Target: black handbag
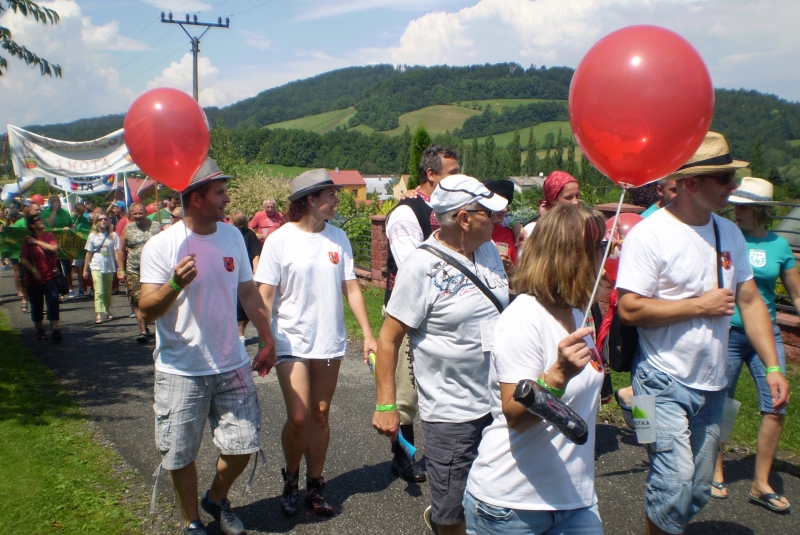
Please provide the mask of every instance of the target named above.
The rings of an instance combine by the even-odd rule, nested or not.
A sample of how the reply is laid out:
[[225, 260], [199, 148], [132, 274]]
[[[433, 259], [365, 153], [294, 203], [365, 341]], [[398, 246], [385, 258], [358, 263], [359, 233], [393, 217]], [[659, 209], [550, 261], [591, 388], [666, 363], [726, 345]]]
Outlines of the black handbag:
[[63, 296], [69, 294], [69, 280], [66, 274], [64, 274], [61, 263], [57, 261], [55, 272], [59, 295]]

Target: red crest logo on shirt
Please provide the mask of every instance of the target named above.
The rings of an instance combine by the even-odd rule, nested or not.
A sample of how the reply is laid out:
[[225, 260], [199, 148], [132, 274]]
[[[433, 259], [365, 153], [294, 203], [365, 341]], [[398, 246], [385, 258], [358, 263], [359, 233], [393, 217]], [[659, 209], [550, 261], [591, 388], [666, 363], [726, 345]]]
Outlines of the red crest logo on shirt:
[[229, 272], [233, 272], [235, 268], [234, 258], [232, 257], [223, 257], [224, 265], [225, 269]]
[[330, 252], [328, 253], [330, 261], [335, 265], [338, 265], [339, 261], [339, 256], [338, 252]]
[[730, 252], [725, 251], [721, 253], [721, 263], [722, 267], [726, 270], [730, 270], [732, 267], [732, 260]]

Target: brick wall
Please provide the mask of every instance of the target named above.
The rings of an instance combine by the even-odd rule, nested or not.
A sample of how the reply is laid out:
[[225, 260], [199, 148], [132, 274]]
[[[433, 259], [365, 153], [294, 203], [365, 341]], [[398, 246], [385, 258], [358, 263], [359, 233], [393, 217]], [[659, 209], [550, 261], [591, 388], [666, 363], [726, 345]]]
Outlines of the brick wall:
[[777, 313], [777, 322], [781, 330], [787, 360], [800, 365], [800, 317], [794, 315], [783, 313]]
[[372, 284], [380, 288], [385, 288], [387, 275], [388, 239], [386, 235], [386, 215], [376, 215], [370, 217], [372, 225], [371, 231], [372, 243], [371, 259], [372, 277]]

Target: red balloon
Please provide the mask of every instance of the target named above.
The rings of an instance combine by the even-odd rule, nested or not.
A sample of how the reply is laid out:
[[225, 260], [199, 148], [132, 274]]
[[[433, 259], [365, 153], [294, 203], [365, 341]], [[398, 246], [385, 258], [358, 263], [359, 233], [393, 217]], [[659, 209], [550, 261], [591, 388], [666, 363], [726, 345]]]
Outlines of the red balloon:
[[146, 206], [146, 211], [148, 215], [155, 213], [157, 211], [157, 207], [155, 203], [151, 203]]
[[605, 277], [612, 283], [616, 282], [622, 248], [622, 243], [630, 229], [644, 219], [640, 215], [632, 213], [621, 213], [618, 218], [614, 217], [607, 220], [606, 225], [607, 232], [605, 238], [615, 242], [611, 249], [604, 265], [605, 271]]
[[183, 191], [204, 162], [209, 148], [210, 134], [207, 118], [199, 104], [184, 92], [170, 88], [159, 88], [148, 91], [134, 101], [127, 113], [124, 122], [124, 137], [127, 148], [133, 161], [144, 173], [160, 183], [176, 191]]
[[41, 194], [35, 193], [37, 194], [33, 194], [30, 198], [30, 201], [40, 205], [41, 206], [45, 205], [45, 200], [43, 196]]
[[671, 174], [686, 162], [699, 147], [710, 127], [714, 106], [714, 92], [708, 70], [696, 49], [682, 37], [671, 31], [657, 26], [639, 25], [617, 30], [597, 42], [582, 59], [573, 76], [569, 96], [569, 114], [573, 132], [584, 154], [597, 169], [619, 185], [630, 187], [640, 186]]

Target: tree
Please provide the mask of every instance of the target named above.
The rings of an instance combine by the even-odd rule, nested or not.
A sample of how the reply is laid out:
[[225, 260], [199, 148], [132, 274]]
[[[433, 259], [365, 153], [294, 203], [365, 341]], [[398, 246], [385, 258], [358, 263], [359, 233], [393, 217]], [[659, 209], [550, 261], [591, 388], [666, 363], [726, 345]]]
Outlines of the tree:
[[559, 128], [557, 137], [555, 145], [555, 150], [552, 162], [554, 169], [564, 170], [563, 147], [562, 130]]
[[481, 172], [481, 168], [479, 156], [479, 147], [476, 133], [472, 136], [472, 141], [470, 153], [471, 161], [469, 164], [469, 175], [475, 177], [480, 176]]
[[209, 156], [215, 160], [220, 169], [227, 174], [234, 175], [238, 166], [243, 164], [244, 160], [232, 143], [229, 132], [224, 126], [222, 116], [218, 117], [216, 125], [211, 130], [210, 141]]
[[402, 141], [398, 155], [397, 167], [401, 173], [408, 168], [409, 164], [412, 137], [409, 125], [406, 125], [404, 132], [402, 136]]
[[485, 140], [484, 149], [484, 157], [483, 174], [482, 176], [483, 180], [490, 180], [495, 178], [496, 164], [496, 157], [494, 152], [495, 144], [492, 134], [490, 133]]
[[753, 177], [764, 177], [766, 172], [766, 165], [764, 159], [764, 149], [761, 137], [757, 137], [753, 146], [750, 165], [751, 173]]
[[533, 126], [531, 126], [529, 132], [529, 137], [527, 149], [526, 170], [526, 176], [536, 176], [539, 171], [538, 155], [537, 152], [536, 141], [533, 132]]
[[[50, 63], [14, 40], [11, 31], [7, 28], [0, 26], [0, 48], [7, 51], [11, 57], [16, 57], [31, 66], [39, 66], [41, 75], [62, 77], [62, 71], [59, 65]], [[10, 9], [16, 13], [21, 13], [24, 17], [31, 16], [37, 21], [45, 25], [49, 24], [54, 25], [58, 23], [60, 19], [56, 11], [47, 7], [40, 6], [31, 0], [5, 0], [8, 7], [3, 7], [2, 0], [0, 0], [0, 16], [5, 9]], [[8, 69], [7, 59], [0, 55], [0, 76], [4, 75], [3, 71]]]
[[424, 151], [427, 147], [431, 145], [431, 138], [424, 125], [419, 125], [414, 132], [411, 143], [409, 167], [408, 166], [410, 177], [408, 185], [408, 190], [416, 188], [419, 184], [419, 172], [418, 167]]
[[567, 145], [567, 159], [564, 166], [564, 170], [571, 175], [576, 176], [575, 153], [576, 148], [575, 144], [572, 139], [569, 139]]
[[521, 147], [519, 130], [515, 130], [509, 151], [510, 162], [509, 167], [509, 174], [512, 176], [521, 176]]

